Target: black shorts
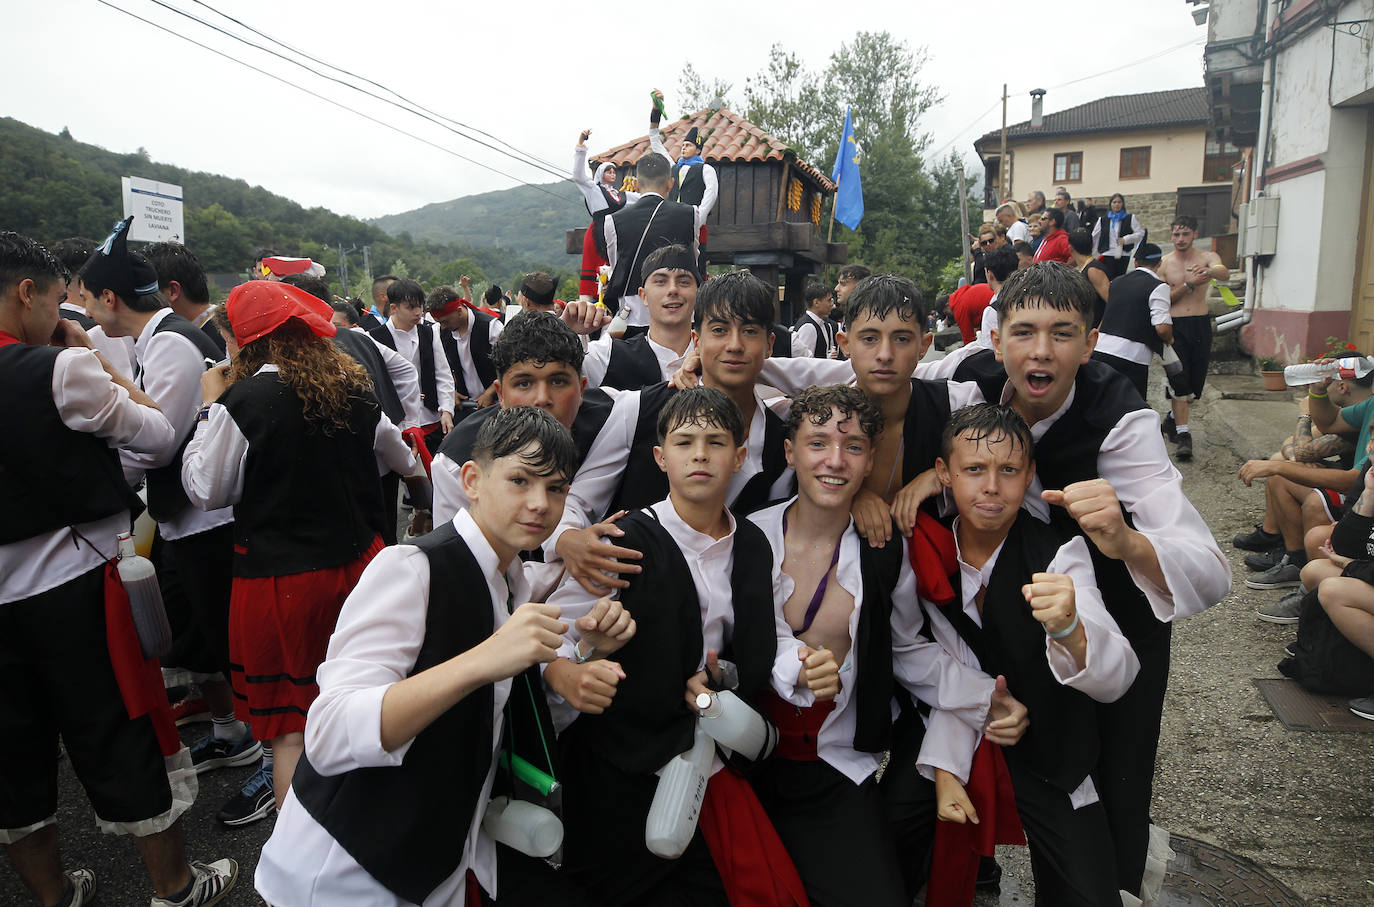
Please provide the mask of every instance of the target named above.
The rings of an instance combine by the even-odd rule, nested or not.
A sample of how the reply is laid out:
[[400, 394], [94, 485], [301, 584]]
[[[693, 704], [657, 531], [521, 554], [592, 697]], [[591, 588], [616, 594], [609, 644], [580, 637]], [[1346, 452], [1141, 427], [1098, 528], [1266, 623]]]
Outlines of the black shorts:
[[[1182, 362], [1190, 391], [1197, 397], [1201, 396], [1209, 367], [1212, 338], [1212, 318], [1207, 315], [1178, 317], [1173, 319], [1173, 347]], [[1168, 382], [1165, 386], [1166, 396], [1170, 396]]]
[[134, 823], [157, 817], [171, 810], [172, 800], [165, 762], [149, 717], [129, 719], [111, 664], [106, 640], [103, 590], [104, 565], [54, 589], [25, 599], [0, 605], [0, 830], [17, 831], [49, 822], [55, 815], [58, 796], [57, 740], [60, 733], [73, 768], [99, 818], [108, 823]]

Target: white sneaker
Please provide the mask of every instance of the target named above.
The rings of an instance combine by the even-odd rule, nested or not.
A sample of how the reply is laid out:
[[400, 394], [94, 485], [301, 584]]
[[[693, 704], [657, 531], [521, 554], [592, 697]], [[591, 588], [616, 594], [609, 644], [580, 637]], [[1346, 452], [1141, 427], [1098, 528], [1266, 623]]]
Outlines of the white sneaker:
[[226, 858], [207, 865], [196, 861], [190, 861], [192, 880], [190, 892], [185, 898], [174, 901], [168, 898], [154, 897], [151, 901], [151, 907], [206, 907], [220, 902], [234, 885], [237, 879], [238, 865], [233, 859]]
[[74, 892], [70, 907], [81, 907], [94, 901], [96, 889], [96, 878], [91, 870], [82, 868], [65, 872], [66, 876], [72, 884]]

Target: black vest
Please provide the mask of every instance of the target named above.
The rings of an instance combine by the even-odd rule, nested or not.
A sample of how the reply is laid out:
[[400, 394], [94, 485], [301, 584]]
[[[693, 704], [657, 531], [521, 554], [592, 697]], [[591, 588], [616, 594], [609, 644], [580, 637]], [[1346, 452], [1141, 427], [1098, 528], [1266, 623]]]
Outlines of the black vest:
[[[1100, 254], [1106, 252], [1110, 247], [1110, 236], [1112, 221], [1106, 213], [1100, 217], [1101, 227], [1096, 251]], [[1118, 240], [1132, 232], [1131, 228], [1133, 215], [1127, 212], [1118, 225]], [[1123, 256], [1128, 255], [1134, 247], [1134, 244], [1120, 244]], [[1145, 230], [1141, 242], [1147, 241], [1149, 231]]]
[[[399, 766], [356, 769], [337, 776], [321, 776], [303, 753], [291, 785], [303, 807], [364, 869], [390, 891], [410, 902], [421, 903], [460, 866], [467, 830], [491, 764], [493, 687], [489, 683], [467, 695], [417, 735]], [[424, 638], [410, 677], [475, 647], [493, 633], [494, 621], [485, 576], [463, 539], [449, 522], [415, 542], [430, 562], [430, 587]], [[539, 733], [552, 745], [553, 731], [536, 665], [512, 679], [504, 734], [521, 757], [557, 777], [557, 768], [545, 759]], [[500, 777], [494, 794], [503, 788]]]
[[0, 422], [10, 430], [0, 449], [0, 544], [14, 543], [66, 527], [97, 521], [124, 512], [130, 521], [144, 510], [141, 500], [128, 488], [115, 450], [97, 435], [71, 430], [62, 421], [53, 398], [52, 379], [59, 348], [18, 343], [0, 346], [0, 374], [5, 392], [0, 395]]
[[466, 382], [464, 370], [459, 351], [458, 342], [451, 331], [440, 329], [440, 337], [458, 392], [467, 397], [477, 397], [496, 380], [496, 371], [491, 362], [490, 322], [494, 320], [492, 316], [469, 309], [469, 351], [479, 378], [483, 383], [481, 388], [469, 389]]
[[[1125, 415], [1146, 406], [1130, 381], [1104, 362], [1093, 360], [1078, 366], [1073, 403], [1035, 445], [1036, 469], [1043, 488], [1060, 489], [1072, 483], [1100, 478], [1097, 457], [1109, 433]], [[1155, 617], [1143, 592], [1136, 586], [1123, 562], [1105, 557], [1061, 507], [1051, 507], [1051, 520], [1062, 536], [1083, 535], [1089, 547], [1098, 584], [1107, 609], [1125, 636], [1139, 652], [1137, 642], [1151, 640], [1169, 628]], [[956, 380], [977, 380], [986, 400], [999, 400], [1007, 376], [991, 351], [983, 351], [964, 359], [956, 373]], [[1128, 526], [1133, 521], [1123, 510]]]
[[808, 312], [803, 314], [797, 323], [798, 330], [802, 325], [809, 324], [815, 329], [816, 337], [813, 353], [814, 358], [827, 358], [830, 348], [836, 345], [835, 336], [835, 325], [831, 320], [822, 318], [817, 324], [817, 319]]
[[[191, 507], [181, 479], [181, 470], [184, 452], [195, 430], [196, 423], [192, 422], [178, 439], [177, 452], [169, 463], [146, 473], [148, 512], [156, 521], [163, 522]], [[187, 339], [202, 358], [217, 362], [223, 356], [202, 330], [180, 315], [172, 312], [163, 317], [153, 332], [153, 336], [165, 332], [176, 333]], [[208, 366], [203, 360], [199, 365], [202, 374]]]
[[648, 340], [647, 334], [640, 334], [628, 340], [612, 339], [607, 368], [601, 384], [619, 390], [638, 390], [664, 381], [660, 364]]
[[[636, 618], [636, 634], [615, 656], [626, 672], [611, 706], [601, 715], [580, 714], [575, 723], [580, 738], [621, 771], [636, 774], [652, 773], [692, 745], [696, 717], [683, 700], [686, 682], [697, 670], [703, 646], [700, 604], [688, 566], [675, 539], [648, 513], [637, 509], [617, 522], [625, 534], [616, 543], [643, 553], [644, 573], [625, 577], [629, 583], [619, 598]], [[736, 523], [731, 580], [734, 618], [733, 631], [719, 657], [735, 662], [739, 670], [738, 696], [750, 702], [767, 688], [776, 651], [776, 637], [772, 591], [772, 550], [761, 530], [746, 519]]]
[[[418, 367], [422, 404], [432, 411], [439, 411], [439, 400], [435, 369], [435, 359], [433, 349], [433, 326], [422, 321], [417, 325]], [[371, 332], [371, 336], [395, 351], [396, 344], [388, 323], [384, 323], [379, 327]]]
[[[613, 192], [602, 183], [598, 183], [597, 186], [602, 195], [606, 206], [595, 212], [591, 213], [594, 244], [601, 258], [606, 258], [607, 252], [604, 228], [605, 218], [622, 209], [626, 203], [626, 194], [622, 191]], [[595, 280], [597, 275], [593, 272], [589, 278], [584, 275], [584, 279]]]
[[374, 392], [383, 411], [394, 424], [400, 426], [405, 418], [404, 408], [384, 360], [373, 340], [349, 329], [340, 328], [332, 339], [337, 347], [364, 367], [372, 381]]
[[863, 585], [863, 598], [852, 651], [856, 666], [853, 697], [857, 720], [854, 741], [855, 750], [874, 753], [890, 748], [892, 733], [891, 703], [894, 691], [891, 630], [892, 592], [897, 582], [902, 560], [906, 555], [905, 539], [897, 533], [883, 548], [874, 548], [860, 539], [860, 566]]
[[1162, 283], [1148, 268], [1139, 268], [1112, 281], [1110, 285], [1108, 300], [1099, 329], [1103, 333], [1144, 344], [1155, 354], [1162, 354], [1163, 342], [1151, 321], [1149, 296]]
[[235, 506], [235, 576], [254, 577], [285, 575], [337, 566], [353, 561], [383, 532], [384, 518], [373, 442], [381, 410], [373, 394], [352, 398], [347, 425], [328, 434], [306, 422], [301, 398], [273, 372], [264, 372], [231, 385], [220, 400], [248, 441], [242, 498]]
[[682, 166], [674, 168], [674, 184], [670, 194], [670, 200], [679, 203], [694, 206], [700, 205], [704, 198], [706, 187], [704, 176], [704, 171], [708, 164], [702, 163]]
[[617, 254], [606, 296], [608, 305], [627, 295], [637, 295], [642, 280], [641, 272], [644, 259], [657, 249], [672, 244], [682, 244], [690, 250], [696, 250], [695, 212], [691, 206], [668, 201], [656, 195], [645, 195], [634, 204], [625, 207], [612, 215], [617, 240]]
[[223, 335], [214, 321], [213, 317], [206, 320], [199, 325], [200, 331], [208, 337], [219, 353], [218, 359], [224, 359], [227, 354], [227, 346]]
[[[981, 629], [964, 611], [960, 592], [950, 604], [938, 606], [979, 660], [982, 671], [990, 676], [1005, 675], [1008, 687], [1027, 708], [1031, 725], [1017, 745], [1003, 749], [1007, 758], [1020, 760], [1033, 774], [1067, 794], [1077, 789], [1096, 764], [1099, 750], [1095, 701], [1081, 692], [1057, 682], [1046, 661], [1045, 627], [1033, 617], [1020, 590], [1034, 573], [1045, 571], [1061, 544], [1056, 531], [1020, 509], [993, 568], [984, 599]], [[951, 579], [955, 589], [959, 590], [960, 577], [957, 571]]]
[[[658, 466], [653, 456], [653, 448], [657, 443], [657, 419], [662, 408], [676, 391], [664, 381], [644, 389], [641, 393], [638, 420], [619, 485], [603, 518], [620, 510], [634, 511], [667, 498], [669, 491], [667, 476]], [[785, 424], [776, 414], [765, 408], [765, 431], [761, 471], [746, 483], [729, 507], [740, 515], [759, 508], [771, 499], [771, 487], [787, 468], [784, 446]]]
[[[935, 460], [940, 456], [942, 432], [950, 417], [950, 409], [947, 382], [943, 380], [912, 379], [912, 392], [907, 408], [903, 429], [902, 481], [904, 485], [935, 465]], [[932, 509], [936, 503], [932, 500], [927, 503]]]
[[[573, 424], [571, 432], [578, 454], [578, 465], [583, 461], [609, 415], [614, 401], [607, 393], [599, 389], [590, 389], [585, 392]], [[459, 466], [471, 459], [471, 453], [481, 426], [502, 408], [498, 406], [489, 406], [478, 410], [455, 426], [444, 439], [435, 454], [442, 454]]]
[[81, 325], [84, 330], [89, 331], [97, 326], [95, 321], [81, 312], [59, 307], [59, 314], [62, 318], [73, 321]]

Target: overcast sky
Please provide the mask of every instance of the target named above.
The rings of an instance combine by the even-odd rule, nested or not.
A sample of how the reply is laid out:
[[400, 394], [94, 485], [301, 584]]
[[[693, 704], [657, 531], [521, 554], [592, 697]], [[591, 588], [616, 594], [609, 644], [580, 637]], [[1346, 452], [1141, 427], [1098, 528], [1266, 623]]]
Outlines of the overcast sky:
[[[599, 4], [521, 0], [480, 3], [332, 0], [162, 0], [222, 27], [244, 33], [210, 10], [219, 10], [301, 51], [378, 83], [438, 113], [498, 136], [491, 144], [519, 148], [566, 170], [579, 129], [591, 127], [593, 152], [643, 134], [651, 87], [664, 89], [671, 117], [686, 112], [675, 102], [681, 66], [689, 60], [705, 78], [720, 77], [739, 87], [766, 62], [768, 47], [776, 41], [822, 70], [831, 52], [859, 31], [886, 31], [931, 55], [920, 77], [946, 97], [923, 122], [934, 151], [953, 146], [973, 162], [972, 140], [1000, 124], [1000, 86], [1009, 82], [1008, 123], [1029, 118], [1029, 89], [1047, 87], [1046, 113], [1105, 96], [1202, 85], [1203, 27], [1194, 25], [1186, 0], [1159, 0], [1120, 8], [1098, 2], [1005, 2], [896, 4], [892, 0], [664, 5], [661, 24], [643, 32], [578, 13]], [[1, 114], [55, 133], [66, 125], [77, 139], [122, 153], [145, 147], [156, 161], [237, 177], [303, 203], [361, 217], [373, 217], [523, 182], [546, 183], [554, 177], [229, 39], [148, 0], [108, 2], [509, 175], [503, 176], [379, 125], [91, 0], [5, 3], [6, 51], [0, 58]], [[641, 20], [642, 3], [622, 6], [628, 21]], [[576, 199], [570, 183], [559, 192]]]

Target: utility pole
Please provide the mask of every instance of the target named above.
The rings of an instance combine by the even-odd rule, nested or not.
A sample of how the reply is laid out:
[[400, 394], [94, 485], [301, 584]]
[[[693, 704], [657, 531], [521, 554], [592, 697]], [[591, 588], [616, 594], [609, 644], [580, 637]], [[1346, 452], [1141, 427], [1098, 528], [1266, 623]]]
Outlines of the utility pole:
[[1007, 104], [1008, 96], [1006, 83], [1004, 82], [1002, 100], [1002, 121], [999, 160], [999, 170], [998, 203], [1009, 194], [1009, 168], [1007, 154]]
[[960, 239], [961, 257], [961, 272], [966, 282], [971, 282], [972, 278], [969, 242], [969, 226], [968, 209], [966, 199], [966, 186], [965, 175], [962, 160], [955, 159], [955, 168], [958, 184], [958, 201], [960, 216], [961, 235]]
[[362, 249], [363, 257], [363, 266], [367, 279], [370, 281], [373, 275], [370, 264], [370, 246], [364, 245]]
[[350, 287], [348, 281], [348, 271], [346, 255], [341, 242], [338, 247], [339, 265], [339, 271], [342, 290], [342, 294], [346, 300], [350, 294]]

